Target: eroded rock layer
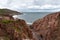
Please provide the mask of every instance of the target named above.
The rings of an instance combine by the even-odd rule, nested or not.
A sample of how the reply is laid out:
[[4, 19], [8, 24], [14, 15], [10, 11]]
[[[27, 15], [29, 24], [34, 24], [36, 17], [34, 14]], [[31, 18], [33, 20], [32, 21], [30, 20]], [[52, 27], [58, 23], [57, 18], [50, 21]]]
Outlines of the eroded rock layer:
[[33, 30], [36, 34], [37, 38], [41, 40], [60, 40], [60, 12], [55, 12], [57, 13], [52, 13], [48, 15], [41, 19], [36, 20], [32, 25], [33, 26], [31, 26]]
[[20, 19], [14, 20], [15, 19], [9, 20], [11, 19], [7, 20], [6, 21], [6, 17], [5, 19], [1, 18], [0, 21], [0, 40], [22, 40], [29, 39], [33, 39], [32, 31], [30, 30], [29, 30], [28, 26], [27, 26], [25, 21]]

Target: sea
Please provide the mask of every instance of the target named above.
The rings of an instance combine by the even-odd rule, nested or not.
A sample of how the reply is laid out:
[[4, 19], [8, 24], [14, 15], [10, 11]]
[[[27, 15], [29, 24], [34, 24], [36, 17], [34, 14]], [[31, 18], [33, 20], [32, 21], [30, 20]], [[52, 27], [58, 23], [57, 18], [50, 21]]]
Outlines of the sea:
[[27, 24], [31, 24], [36, 20], [40, 19], [47, 15], [51, 13], [52, 12], [23, 12], [23, 14], [22, 15], [18, 15], [18, 18], [21, 19], [25, 20], [27, 23]]

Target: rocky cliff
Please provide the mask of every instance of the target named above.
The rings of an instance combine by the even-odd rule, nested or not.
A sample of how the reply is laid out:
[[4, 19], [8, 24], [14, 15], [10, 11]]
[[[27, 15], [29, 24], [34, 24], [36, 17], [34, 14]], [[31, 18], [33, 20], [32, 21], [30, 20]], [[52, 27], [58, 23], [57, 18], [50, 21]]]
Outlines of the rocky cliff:
[[[11, 16], [17, 14], [21, 14], [18, 12], [18, 13], [14, 11], [10, 10], [3, 9], [5, 10], [1, 9], [0, 12], [0, 40], [60, 40], [60, 12], [52, 13], [48, 15], [46, 15], [46, 16], [42, 18], [35, 21], [35, 23], [34, 21], [32, 25], [27, 25], [25, 21], [21, 19], [15, 19]], [[2, 15], [2, 13], [3, 13], [3, 14]], [[11, 13], [11, 14], [10, 15], [10, 13]]]
[[0, 40], [3, 40], [1, 39], [6, 40], [4, 39], [9, 40], [21, 40], [28, 39], [32, 39], [33, 37], [32, 32], [33, 31], [29, 30], [28, 26], [27, 26], [25, 21], [20, 19], [16, 20], [10, 20], [2, 19], [4, 20], [0, 20]]
[[[25, 21], [21, 19], [14, 19], [12, 16], [12, 15], [8, 14], [11, 13], [12, 14], [12, 12], [15, 14], [17, 12], [13, 12], [11, 9], [11, 12], [10, 10], [2, 9], [0, 11], [0, 40], [32, 40], [30, 39], [34, 40], [32, 32], [28, 26], [27, 25]], [[17, 13], [17, 14], [18, 14], [19, 13]]]
[[57, 13], [52, 13], [48, 15], [41, 19], [36, 20], [32, 25], [33, 26], [31, 26], [33, 31], [34, 31], [35, 34], [36, 32], [36, 37], [40, 40], [60, 40], [60, 12], [55, 12]]

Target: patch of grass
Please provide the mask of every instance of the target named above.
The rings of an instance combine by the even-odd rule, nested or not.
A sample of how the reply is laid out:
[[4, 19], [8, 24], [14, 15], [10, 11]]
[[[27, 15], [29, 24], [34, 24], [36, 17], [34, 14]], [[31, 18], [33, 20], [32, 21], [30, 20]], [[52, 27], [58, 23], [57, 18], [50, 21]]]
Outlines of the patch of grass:
[[13, 20], [2, 20], [2, 23], [8, 23], [13, 22]]
[[1, 9], [0, 10], [0, 14], [5, 13], [6, 13], [6, 11]]

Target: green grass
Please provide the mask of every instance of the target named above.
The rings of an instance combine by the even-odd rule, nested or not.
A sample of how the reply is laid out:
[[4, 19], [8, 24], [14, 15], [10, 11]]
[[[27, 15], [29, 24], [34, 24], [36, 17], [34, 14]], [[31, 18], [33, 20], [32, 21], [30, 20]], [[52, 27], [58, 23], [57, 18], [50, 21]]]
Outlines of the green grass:
[[8, 23], [13, 22], [13, 20], [2, 20], [2, 23]]
[[3, 14], [7, 12], [7, 11], [0, 9], [0, 14], [2, 14], [3, 12]]

